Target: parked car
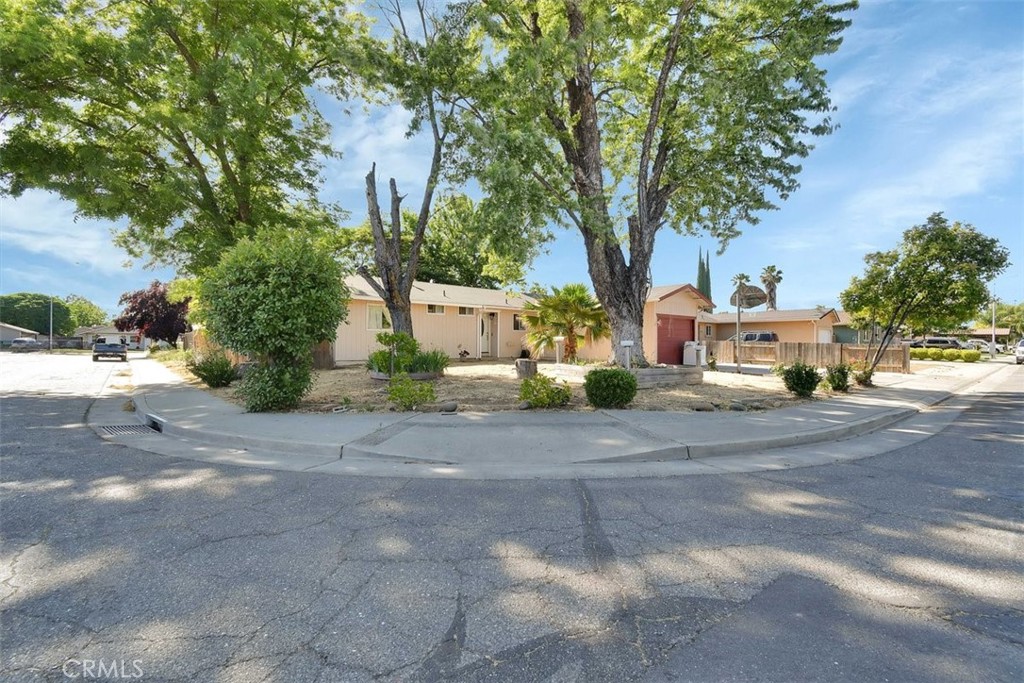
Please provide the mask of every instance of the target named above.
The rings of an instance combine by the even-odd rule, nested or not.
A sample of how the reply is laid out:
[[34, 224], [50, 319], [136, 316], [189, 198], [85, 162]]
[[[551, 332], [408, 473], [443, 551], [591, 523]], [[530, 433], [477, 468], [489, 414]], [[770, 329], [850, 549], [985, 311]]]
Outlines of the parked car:
[[[742, 342], [778, 342], [779, 339], [776, 333], [764, 331], [748, 331], [742, 333]], [[726, 341], [734, 342], [736, 339], [736, 335], [734, 334]]]
[[927, 337], [922, 340], [920, 347], [927, 348], [954, 349], [961, 349], [963, 347], [957, 339], [949, 337]]
[[26, 352], [42, 350], [45, 346], [36, 339], [32, 338], [23, 337], [13, 339], [10, 346], [12, 352]]
[[1015, 348], [1015, 361], [1017, 365], [1024, 363], [1024, 339], [1020, 340]]
[[[987, 353], [989, 349], [990, 342], [978, 339], [970, 339], [963, 343], [964, 347], [981, 351]], [[995, 348], [996, 353], [1003, 354], [1005, 349], [1004, 344], [996, 343]]]

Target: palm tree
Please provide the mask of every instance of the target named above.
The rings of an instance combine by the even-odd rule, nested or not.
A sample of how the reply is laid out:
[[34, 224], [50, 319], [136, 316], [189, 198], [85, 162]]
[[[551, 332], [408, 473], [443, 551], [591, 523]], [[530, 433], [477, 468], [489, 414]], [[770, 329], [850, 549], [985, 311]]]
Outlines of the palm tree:
[[560, 289], [553, 287], [550, 293], [542, 294], [535, 303], [531, 302], [526, 305], [524, 314], [528, 327], [526, 339], [533, 352], [539, 352], [545, 348], [555, 348], [555, 337], [565, 337], [565, 361], [575, 362], [579, 347], [585, 343], [588, 334], [594, 340], [610, 336], [610, 329], [605, 311], [584, 283], [567, 284]]
[[767, 310], [777, 310], [777, 300], [776, 296], [777, 288], [777, 284], [782, 281], [782, 271], [772, 264], [764, 268], [759, 279], [765, 287], [767, 298]]

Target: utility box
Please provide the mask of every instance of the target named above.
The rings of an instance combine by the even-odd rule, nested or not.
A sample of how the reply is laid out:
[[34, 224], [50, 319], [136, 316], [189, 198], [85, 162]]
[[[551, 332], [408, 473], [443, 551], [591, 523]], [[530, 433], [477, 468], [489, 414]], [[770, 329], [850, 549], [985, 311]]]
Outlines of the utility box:
[[692, 341], [688, 341], [683, 343], [683, 366], [702, 366], [706, 364], [706, 346], [698, 342]]

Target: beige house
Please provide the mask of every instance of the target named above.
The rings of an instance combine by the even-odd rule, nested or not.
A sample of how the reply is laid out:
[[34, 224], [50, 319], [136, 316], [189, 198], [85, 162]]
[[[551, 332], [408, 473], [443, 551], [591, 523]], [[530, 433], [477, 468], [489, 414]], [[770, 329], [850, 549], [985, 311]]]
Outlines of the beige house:
[[17, 338], [28, 338], [37, 339], [40, 334], [36, 331], [5, 323], [0, 322], [0, 342], [4, 343], [8, 343]]
[[[765, 311], [743, 311], [741, 317], [741, 331], [746, 332], [774, 332], [780, 342], [833, 343], [833, 328], [840, 323], [839, 313], [834, 309], [815, 308]], [[732, 311], [727, 313], [700, 313], [701, 339], [707, 341], [724, 341], [736, 334], [736, 312]]]
[[[500, 358], [517, 358], [526, 347], [526, 325], [522, 313], [530, 298], [502, 291], [415, 281], [411, 293], [413, 329], [423, 350], [441, 349], [454, 359], [462, 355], [475, 359]], [[654, 286], [648, 297], [644, 313], [644, 345], [649, 361], [676, 365], [681, 362], [682, 343], [696, 339], [698, 312], [714, 305], [690, 284]], [[385, 303], [360, 275], [345, 278], [351, 296], [347, 321], [338, 326], [333, 355], [337, 364], [350, 364], [364, 361], [378, 347], [376, 336], [379, 332], [391, 330]], [[607, 360], [612, 356], [611, 341], [606, 339], [593, 343], [589, 341], [579, 351], [582, 359]], [[554, 358], [554, 349], [548, 349], [541, 355], [546, 358]]]
[[146, 350], [151, 341], [140, 334], [139, 330], [125, 331], [120, 331], [112, 325], [98, 325], [96, 326], [80, 327], [76, 329], [73, 336], [82, 338], [84, 348], [88, 348], [92, 346], [97, 338], [101, 338], [117, 340], [127, 345], [129, 349], [138, 350]]
[[[528, 299], [501, 291], [469, 287], [414, 281], [411, 293], [413, 329], [422, 350], [442, 349], [452, 358], [458, 358], [462, 354], [474, 359], [519, 357], [524, 345], [525, 325], [520, 315]], [[361, 276], [353, 275], [344, 279], [351, 296], [347, 320], [338, 327], [334, 350], [335, 363], [342, 364], [361, 362], [381, 346], [376, 342], [376, 334], [392, 329], [385, 303]]]

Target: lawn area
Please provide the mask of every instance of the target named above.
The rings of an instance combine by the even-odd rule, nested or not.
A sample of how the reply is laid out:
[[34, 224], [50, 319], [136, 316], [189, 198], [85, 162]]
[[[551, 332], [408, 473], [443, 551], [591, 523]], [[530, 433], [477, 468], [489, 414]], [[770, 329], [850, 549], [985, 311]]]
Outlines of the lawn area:
[[[687, 411], [702, 409], [728, 410], [733, 403], [743, 402], [749, 409], [760, 410], [793, 405], [801, 401], [785, 391], [780, 378], [773, 375], [739, 375], [723, 372], [705, 372], [703, 385], [641, 389], [630, 408], [643, 410]], [[445, 372], [445, 376], [433, 382], [438, 402], [455, 401], [461, 411], [498, 411], [519, 409], [519, 385], [513, 361], [454, 362]], [[313, 389], [301, 402], [298, 412], [330, 412], [338, 407], [361, 411], [385, 411], [391, 409], [387, 397], [387, 382], [371, 379], [363, 366], [316, 371]], [[209, 389], [188, 372], [180, 359], [163, 358], [165, 363], [192, 384], [228, 401], [242, 403], [234, 395], [234, 387]], [[567, 410], [592, 410], [587, 405], [581, 381], [569, 381], [573, 396]]]

